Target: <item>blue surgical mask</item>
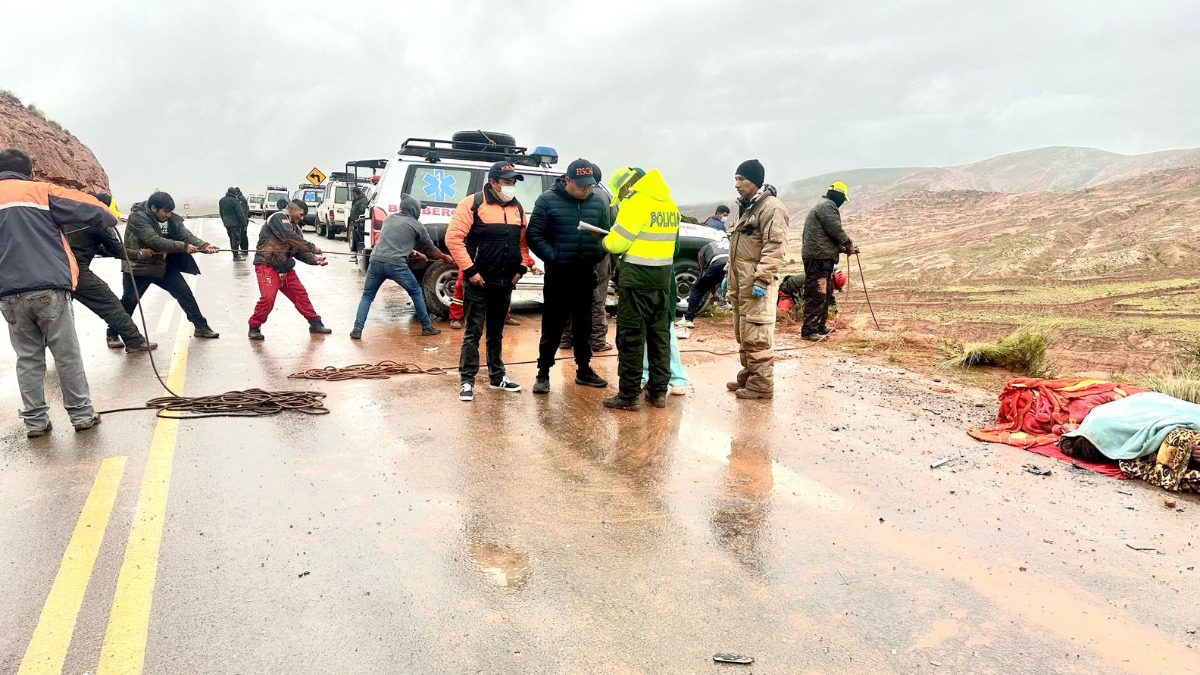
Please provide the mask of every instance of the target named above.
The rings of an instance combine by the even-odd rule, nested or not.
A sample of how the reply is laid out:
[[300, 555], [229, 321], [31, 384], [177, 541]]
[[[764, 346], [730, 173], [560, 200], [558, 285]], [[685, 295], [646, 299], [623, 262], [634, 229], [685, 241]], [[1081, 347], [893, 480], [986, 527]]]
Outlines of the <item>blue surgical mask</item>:
[[722, 223], [726, 223], [728, 220], [728, 216], [722, 216], [720, 220], [721, 220]]

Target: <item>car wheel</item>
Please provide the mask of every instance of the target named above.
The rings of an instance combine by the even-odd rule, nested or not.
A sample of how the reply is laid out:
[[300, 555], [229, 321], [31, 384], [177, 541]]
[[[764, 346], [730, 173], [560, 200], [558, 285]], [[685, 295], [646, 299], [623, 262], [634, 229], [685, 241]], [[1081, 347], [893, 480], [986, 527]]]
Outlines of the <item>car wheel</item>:
[[425, 270], [421, 282], [425, 302], [430, 313], [444, 318], [448, 316], [454, 288], [459, 273], [457, 267], [441, 262], [437, 262], [428, 266]]
[[456, 149], [479, 150], [481, 146], [498, 146], [496, 150], [516, 147], [515, 137], [505, 133], [470, 130], [457, 132], [452, 135], [452, 147]]
[[371, 252], [368, 250], [364, 250], [358, 254], [358, 266], [361, 272], [366, 273], [369, 266], [370, 256]]
[[688, 262], [675, 264], [675, 280], [677, 288], [677, 304], [686, 309], [687, 301], [692, 288], [698, 280], [700, 276], [700, 270], [698, 265]]
[[316, 234], [320, 236], [325, 236], [327, 229], [325, 222], [318, 216], [316, 226]]

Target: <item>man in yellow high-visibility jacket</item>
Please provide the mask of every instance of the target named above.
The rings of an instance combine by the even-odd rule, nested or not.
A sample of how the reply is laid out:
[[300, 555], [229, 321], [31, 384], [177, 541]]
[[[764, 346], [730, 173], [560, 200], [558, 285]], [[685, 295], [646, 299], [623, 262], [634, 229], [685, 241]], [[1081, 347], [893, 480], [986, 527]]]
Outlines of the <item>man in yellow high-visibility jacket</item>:
[[619, 271], [619, 296], [616, 339], [618, 355], [619, 393], [603, 401], [606, 407], [628, 410], [639, 410], [643, 356], [648, 357], [649, 369], [646, 397], [651, 406], [665, 407], [670, 377], [670, 325], [676, 300], [671, 294], [674, 258], [681, 216], [660, 173], [653, 169], [647, 172], [635, 167], [624, 167], [614, 172], [609, 182], [614, 205], [620, 205], [614, 225], [602, 242], [610, 253], [622, 255]]

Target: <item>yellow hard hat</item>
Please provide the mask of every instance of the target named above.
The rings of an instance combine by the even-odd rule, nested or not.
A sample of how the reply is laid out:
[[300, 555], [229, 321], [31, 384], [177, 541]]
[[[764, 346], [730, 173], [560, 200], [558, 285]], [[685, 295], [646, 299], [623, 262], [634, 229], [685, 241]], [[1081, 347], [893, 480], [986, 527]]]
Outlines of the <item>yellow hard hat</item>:
[[842, 193], [845, 197], [846, 201], [850, 201], [848, 187], [844, 183], [840, 181], [835, 181], [828, 189], [832, 191], [837, 191]]
[[627, 185], [634, 183], [645, 175], [645, 171], [636, 167], [621, 167], [615, 171], [608, 181], [609, 190], [612, 195], [611, 207], [617, 205], [621, 200], [620, 194], [622, 189]]

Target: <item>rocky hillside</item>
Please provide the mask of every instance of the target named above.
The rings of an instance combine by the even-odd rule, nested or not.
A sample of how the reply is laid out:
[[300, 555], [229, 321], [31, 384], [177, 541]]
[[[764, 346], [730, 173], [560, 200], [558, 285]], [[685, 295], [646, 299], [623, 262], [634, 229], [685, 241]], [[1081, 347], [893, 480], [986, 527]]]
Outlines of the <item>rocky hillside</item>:
[[23, 105], [20, 100], [7, 92], [0, 91], [0, 148], [15, 147], [24, 151], [34, 159], [34, 178], [89, 192], [109, 191], [109, 178], [93, 153], [74, 136], [56, 123], [45, 118], [36, 108]]
[[1166, 279], [1200, 275], [1200, 259], [1194, 253], [1200, 249], [1200, 166], [1154, 172], [1072, 191], [1013, 194], [967, 190], [910, 192], [865, 213], [846, 215], [847, 232], [869, 252], [875, 280], [890, 286], [914, 283], [922, 286], [1018, 280]]

